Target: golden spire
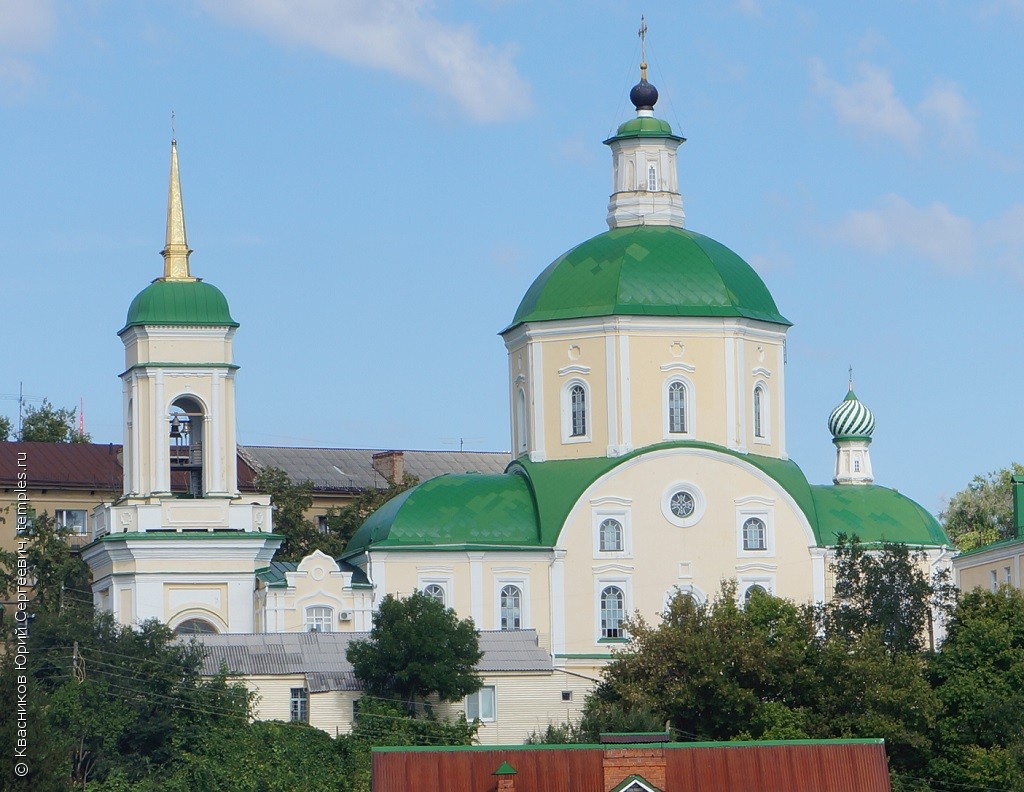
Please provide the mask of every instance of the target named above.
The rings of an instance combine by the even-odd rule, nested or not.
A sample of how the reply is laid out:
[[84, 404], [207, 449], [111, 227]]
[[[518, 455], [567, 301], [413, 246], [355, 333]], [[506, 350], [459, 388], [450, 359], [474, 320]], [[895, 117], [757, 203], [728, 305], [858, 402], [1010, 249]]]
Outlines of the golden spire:
[[642, 14], [641, 19], [641, 25], [638, 32], [641, 42], [641, 62], [640, 66], [641, 70], [641, 80], [647, 80], [647, 66], [645, 52], [645, 42], [647, 31], [648, 30], [644, 16]]
[[189, 256], [192, 251], [188, 248], [185, 225], [178, 164], [176, 141], [172, 137], [170, 178], [168, 198], [167, 219], [165, 247], [162, 252], [165, 261], [164, 280], [195, 281], [189, 270]]

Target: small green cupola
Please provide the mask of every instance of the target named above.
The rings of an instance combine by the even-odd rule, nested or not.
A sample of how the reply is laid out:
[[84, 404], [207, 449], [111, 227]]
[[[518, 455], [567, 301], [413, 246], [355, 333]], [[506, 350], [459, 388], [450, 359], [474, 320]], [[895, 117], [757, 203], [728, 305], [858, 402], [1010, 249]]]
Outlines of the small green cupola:
[[614, 135], [603, 142], [611, 148], [613, 160], [613, 192], [609, 198], [607, 222], [611, 229], [634, 226], [669, 226], [680, 228], [684, 226], [685, 217], [678, 181], [676, 160], [677, 150], [686, 139], [674, 133], [669, 123], [654, 116], [654, 107], [659, 97], [656, 87], [648, 81], [645, 53], [646, 25], [642, 24], [640, 31], [642, 45], [640, 81], [630, 90], [630, 99], [636, 110], [636, 117], [621, 124]]
[[135, 297], [129, 307], [125, 325], [119, 334], [131, 327], [144, 325], [237, 327], [238, 323], [232, 319], [226, 298], [219, 289], [191, 275], [189, 261], [191, 251], [188, 247], [180, 182], [176, 141], [172, 140], [165, 246], [162, 252], [164, 260], [164, 275], [155, 280]]

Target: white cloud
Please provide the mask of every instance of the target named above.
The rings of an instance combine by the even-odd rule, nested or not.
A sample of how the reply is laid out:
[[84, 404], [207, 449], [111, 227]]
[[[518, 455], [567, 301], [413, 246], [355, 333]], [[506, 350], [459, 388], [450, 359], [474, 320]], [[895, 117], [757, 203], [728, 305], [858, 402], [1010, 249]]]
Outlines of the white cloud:
[[866, 62], [859, 65], [858, 78], [848, 84], [843, 84], [829, 77], [821, 59], [813, 59], [810, 65], [811, 77], [815, 91], [830, 102], [840, 123], [866, 139], [895, 139], [911, 150], [917, 148], [926, 131], [947, 146], [968, 146], [974, 141], [973, 120], [975, 113], [956, 85], [951, 83], [936, 84], [916, 106], [908, 105], [898, 94], [889, 73], [880, 67]]
[[762, 7], [761, 0], [736, 0], [735, 5], [736, 10], [745, 15], [752, 16], [762, 16]]
[[7, 52], [0, 56], [0, 99], [7, 101], [23, 99], [39, 82], [38, 72], [32, 62], [23, 56], [46, 48], [54, 37], [56, 26], [55, 14], [50, 0], [0, 0], [0, 49]]
[[1009, 272], [1024, 285], [1024, 204], [1015, 204], [995, 218], [981, 222], [956, 214], [945, 204], [937, 203], [919, 208], [900, 196], [891, 194], [884, 197], [877, 208], [849, 212], [833, 229], [833, 238], [852, 247], [877, 255], [906, 254], [923, 258], [948, 273], [962, 273], [986, 267], [993, 267]]
[[55, 29], [55, 16], [50, 0], [0, 0], [0, 46], [8, 49], [22, 52], [34, 51], [46, 46], [52, 39]]
[[35, 68], [30, 62], [16, 58], [0, 58], [0, 98], [9, 101], [16, 101], [22, 99], [32, 91], [38, 82], [38, 75]]
[[848, 85], [844, 85], [828, 77], [823, 63], [815, 58], [811, 64], [811, 72], [815, 90], [830, 101], [841, 123], [851, 128], [863, 137], [893, 137], [909, 146], [916, 144], [921, 132], [920, 124], [907, 107], [896, 94], [894, 86], [887, 72], [873, 64], [863, 63], [859, 69], [859, 80]]
[[468, 25], [454, 26], [431, 17], [426, 0], [238, 0], [203, 0], [208, 10], [223, 19], [256, 28], [281, 41], [315, 48], [332, 56], [371, 68], [381, 69], [422, 84], [451, 97], [473, 120], [487, 122], [501, 121], [524, 116], [531, 108], [530, 87], [518, 72], [513, 61], [515, 50], [511, 45], [497, 46], [481, 42], [475, 29]]
[[942, 134], [943, 142], [950, 146], [968, 146], [974, 142], [973, 120], [975, 112], [960, 92], [958, 87], [952, 84], [936, 85], [918, 106], [921, 117], [933, 119], [938, 125]]

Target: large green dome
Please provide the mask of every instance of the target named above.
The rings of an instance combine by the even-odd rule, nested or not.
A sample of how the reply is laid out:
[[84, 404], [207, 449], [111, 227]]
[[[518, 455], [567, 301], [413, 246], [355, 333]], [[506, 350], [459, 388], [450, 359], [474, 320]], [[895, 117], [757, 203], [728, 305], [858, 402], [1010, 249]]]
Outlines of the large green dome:
[[125, 326], [122, 330], [138, 325], [239, 326], [231, 317], [226, 298], [219, 289], [200, 280], [173, 280], [159, 279], [152, 283], [136, 296], [129, 307]]
[[612, 229], [578, 245], [548, 266], [528, 289], [508, 329], [526, 322], [616, 315], [741, 317], [785, 325], [792, 324], [780, 314], [770, 292], [752, 267], [731, 250], [706, 236], [671, 226], [635, 226]]

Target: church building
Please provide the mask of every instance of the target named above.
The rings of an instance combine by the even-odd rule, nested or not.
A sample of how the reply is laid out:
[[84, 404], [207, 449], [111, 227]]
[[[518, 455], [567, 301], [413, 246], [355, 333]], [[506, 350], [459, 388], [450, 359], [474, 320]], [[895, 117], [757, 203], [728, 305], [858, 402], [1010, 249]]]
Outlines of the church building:
[[[924, 551], [930, 571], [950, 567], [950, 542], [931, 513], [893, 489], [875, 485], [870, 450], [875, 418], [850, 388], [827, 420], [837, 456], [833, 484], [812, 485], [786, 451], [786, 341], [791, 324], [754, 268], [722, 243], [688, 229], [676, 164], [685, 140], [654, 113], [659, 95], [641, 66], [641, 80], [629, 93], [636, 112], [605, 142], [612, 154], [612, 188], [604, 231], [560, 256], [538, 275], [501, 333], [507, 353], [511, 462], [502, 473], [441, 475], [405, 491], [368, 518], [339, 559], [316, 552], [299, 563], [272, 562], [278, 544], [268, 497], [239, 492], [235, 474], [233, 322], [224, 294], [191, 274], [175, 146], [172, 157], [164, 274], [135, 297], [123, 328], [124, 482], [122, 498], [95, 511], [96, 538], [82, 553], [92, 569], [95, 602], [126, 624], [155, 616], [183, 633], [365, 632], [383, 595], [425, 591], [488, 631], [532, 631], [556, 668], [592, 680], [627, 636], [623, 622], [634, 611], [653, 621], [678, 591], [703, 601], [733, 579], [741, 602], [761, 591], [802, 602], [825, 602], [831, 595], [830, 560], [839, 535], [857, 535], [863, 543], [902, 542]], [[473, 701], [478, 712], [502, 707], [492, 689]], [[187, 494], [172, 493], [171, 480], [187, 483]]]

